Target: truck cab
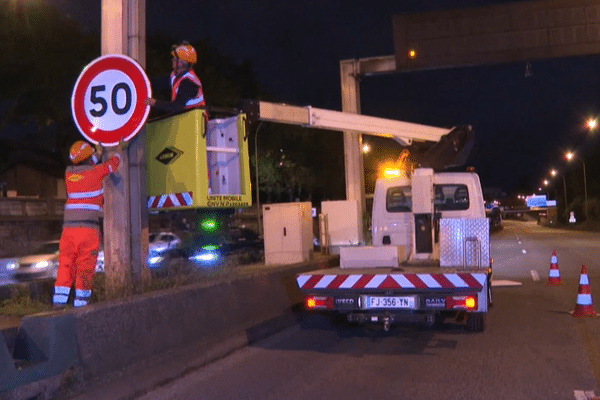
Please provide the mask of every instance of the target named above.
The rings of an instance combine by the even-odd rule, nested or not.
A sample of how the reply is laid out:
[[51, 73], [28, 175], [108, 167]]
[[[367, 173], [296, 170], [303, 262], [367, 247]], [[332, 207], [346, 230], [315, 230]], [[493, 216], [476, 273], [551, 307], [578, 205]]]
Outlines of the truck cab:
[[429, 168], [416, 168], [410, 177], [406, 174], [391, 178], [377, 180], [375, 188], [372, 213], [372, 238], [373, 246], [395, 245], [405, 247], [407, 260], [439, 260], [439, 220], [444, 219], [471, 219], [486, 218], [483, 194], [478, 176], [473, 172], [435, 172]]

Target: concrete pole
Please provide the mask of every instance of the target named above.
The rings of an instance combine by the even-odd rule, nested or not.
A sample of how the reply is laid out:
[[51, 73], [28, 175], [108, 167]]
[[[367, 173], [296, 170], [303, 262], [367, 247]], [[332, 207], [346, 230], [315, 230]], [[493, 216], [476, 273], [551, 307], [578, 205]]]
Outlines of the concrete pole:
[[[145, 178], [145, 129], [142, 129], [130, 143], [122, 158], [118, 173], [105, 181], [104, 234], [106, 293], [109, 298], [116, 298], [133, 293], [141, 292], [150, 279], [149, 271], [146, 267], [148, 248], [148, 215], [146, 205], [147, 194]], [[102, 0], [102, 21], [101, 44], [102, 54], [123, 54], [135, 59], [143, 68], [145, 65], [145, 0]]]
[[588, 203], [587, 186], [586, 170], [584, 161], [581, 157], [580, 160], [582, 161], [583, 167], [584, 186], [585, 206], [585, 210], [586, 222], [589, 221]]
[[[395, 56], [381, 56], [368, 58], [344, 60], [340, 61], [341, 96], [342, 106], [342, 111], [360, 114], [360, 90], [359, 83], [360, 77], [366, 75], [390, 73], [396, 71], [396, 65]], [[345, 176], [346, 180], [346, 200], [357, 200], [361, 214], [359, 231], [360, 241], [364, 242], [365, 233], [364, 218], [366, 208], [362, 144], [362, 135], [356, 132], [344, 131]]]
[[[343, 131], [344, 143], [345, 167], [346, 199], [358, 201], [361, 217], [365, 216], [366, 208], [364, 181], [364, 173], [362, 151], [362, 134], [351, 131]], [[340, 65], [342, 111], [352, 113], [360, 114], [360, 90], [358, 80], [359, 64], [358, 60], [341, 60]], [[360, 218], [359, 223], [359, 238], [360, 242], [364, 242], [364, 218]]]

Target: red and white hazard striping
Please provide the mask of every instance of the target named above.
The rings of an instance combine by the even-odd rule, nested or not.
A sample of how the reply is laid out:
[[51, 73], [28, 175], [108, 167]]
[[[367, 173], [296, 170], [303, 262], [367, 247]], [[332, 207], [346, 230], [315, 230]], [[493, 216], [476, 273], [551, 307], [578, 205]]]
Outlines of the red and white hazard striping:
[[297, 276], [297, 282], [300, 289], [429, 289], [443, 289], [466, 288], [481, 289], [487, 281], [487, 275], [482, 273], [456, 273], [454, 274], [353, 274], [347, 275], [303, 274]]
[[193, 196], [192, 192], [183, 192], [179, 193], [165, 194], [157, 196], [149, 196], [148, 200], [147, 207], [151, 209], [160, 208], [165, 208], [185, 206], [193, 206]]

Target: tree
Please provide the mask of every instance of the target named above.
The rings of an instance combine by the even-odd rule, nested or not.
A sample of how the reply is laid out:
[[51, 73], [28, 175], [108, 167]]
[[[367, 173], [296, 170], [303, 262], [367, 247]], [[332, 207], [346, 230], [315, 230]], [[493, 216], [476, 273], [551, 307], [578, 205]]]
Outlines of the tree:
[[64, 150], [78, 135], [73, 125], [70, 110], [70, 98], [72, 89], [79, 73], [84, 66], [99, 54], [100, 42], [98, 35], [90, 34], [83, 34], [76, 22], [62, 15], [46, 1], [33, 0], [15, 2], [8, 0], [0, 0], [0, 53], [4, 56], [0, 57], [0, 132], [6, 136], [11, 132], [16, 140], [41, 144], [53, 151]]
[[[254, 140], [256, 140], [257, 131], [261, 131], [258, 145], [259, 181], [260, 190], [266, 195], [268, 203], [275, 200], [283, 201], [307, 200], [318, 201], [324, 199], [341, 199], [344, 195], [343, 150], [342, 137], [339, 133], [281, 124], [261, 123], [260, 127], [254, 132]], [[252, 164], [255, 168], [256, 157], [252, 157]]]

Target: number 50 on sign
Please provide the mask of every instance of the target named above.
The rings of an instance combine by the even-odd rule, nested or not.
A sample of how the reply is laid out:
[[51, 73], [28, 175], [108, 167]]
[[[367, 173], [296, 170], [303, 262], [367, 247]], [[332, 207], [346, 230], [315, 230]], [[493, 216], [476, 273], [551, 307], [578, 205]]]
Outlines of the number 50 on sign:
[[124, 55], [109, 55], [98, 58], [86, 66], [80, 75], [75, 85], [71, 100], [71, 107], [74, 120], [81, 134], [90, 142], [107, 146], [116, 146], [120, 140], [128, 141], [137, 134], [147, 119], [150, 107], [144, 104], [144, 100], [151, 96], [151, 89], [149, 80], [141, 66], [134, 60]]

